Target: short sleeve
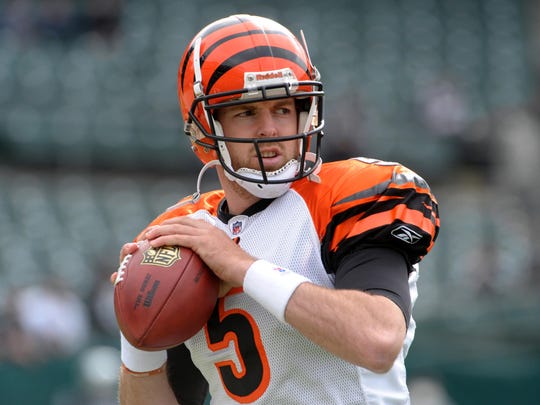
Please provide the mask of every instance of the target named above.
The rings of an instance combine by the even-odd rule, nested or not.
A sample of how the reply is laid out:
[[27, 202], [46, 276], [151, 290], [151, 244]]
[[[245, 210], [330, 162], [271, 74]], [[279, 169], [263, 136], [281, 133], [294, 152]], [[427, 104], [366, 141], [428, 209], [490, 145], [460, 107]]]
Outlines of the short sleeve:
[[352, 251], [368, 247], [384, 247], [393, 249], [402, 253], [410, 265], [417, 263], [431, 250], [439, 231], [439, 221], [438, 204], [426, 181], [416, 173], [397, 163], [361, 160], [357, 168], [349, 168], [336, 186], [342, 188], [335, 191], [335, 198], [331, 206], [332, 214], [323, 239], [323, 259], [328, 269], [337, 269], [342, 258]]

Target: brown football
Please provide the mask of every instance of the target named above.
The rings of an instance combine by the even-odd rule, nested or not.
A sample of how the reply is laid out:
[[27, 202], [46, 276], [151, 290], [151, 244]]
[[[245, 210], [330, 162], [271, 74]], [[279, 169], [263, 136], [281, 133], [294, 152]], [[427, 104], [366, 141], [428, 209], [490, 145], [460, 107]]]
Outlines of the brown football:
[[144, 240], [135, 253], [126, 257], [118, 270], [114, 290], [114, 306], [118, 324], [126, 339], [135, 347], [146, 350], [163, 350], [179, 345], [197, 333], [207, 322], [216, 304], [219, 288], [219, 280], [194, 251], [188, 248], [177, 246], [167, 246], [153, 248]]

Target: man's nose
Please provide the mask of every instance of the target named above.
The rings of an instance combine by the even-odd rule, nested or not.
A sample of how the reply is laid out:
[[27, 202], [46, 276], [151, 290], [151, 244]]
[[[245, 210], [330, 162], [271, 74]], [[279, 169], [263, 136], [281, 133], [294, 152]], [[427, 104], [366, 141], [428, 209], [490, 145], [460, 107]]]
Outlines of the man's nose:
[[271, 111], [264, 110], [259, 113], [259, 118], [257, 135], [261, 137], [273, 137], [277, 136], [278, 132], [277, 126], [274, 118]]

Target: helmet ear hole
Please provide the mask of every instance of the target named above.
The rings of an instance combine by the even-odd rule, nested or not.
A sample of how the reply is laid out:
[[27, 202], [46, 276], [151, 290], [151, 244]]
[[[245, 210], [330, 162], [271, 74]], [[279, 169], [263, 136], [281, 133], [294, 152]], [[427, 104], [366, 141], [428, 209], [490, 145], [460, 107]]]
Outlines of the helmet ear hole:
[[185, 132], [189, 135], [192, 140], [199, 140], [203, 138], [204, 136], [202, 132], [198, 126], [194, 124], [190, 124], [189, 126], [186, 126]]
[[185, 132], [189, 137], [191, 144], [191, 149], [202, 162], [207, 163], [213, 160], [217, 159], [216, 148], [208, 141], [212, 142], [206, 136], [199, 126], [194, 123], [185, 126]]

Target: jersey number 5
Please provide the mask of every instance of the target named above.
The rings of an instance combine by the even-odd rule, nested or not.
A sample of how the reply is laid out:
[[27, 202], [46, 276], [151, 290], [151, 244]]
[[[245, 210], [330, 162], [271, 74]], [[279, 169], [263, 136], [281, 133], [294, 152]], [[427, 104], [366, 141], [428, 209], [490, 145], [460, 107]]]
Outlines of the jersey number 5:
[[224, 310], [224, 300], [220, 300], [206, 326], [207, 341], [209, 349], [215, 352], [225, 349], [233, 342], [238, 361], [239, 369], [233, 360], [218, 362], [214, 365], [218, 370], [225, 390], [229, 396], [239, 403], [250, 403], [258, 399], [267, 389], [270, 379], [270, 371], [266, 353], [263, 347], [258, 326], [249, 313], [239, 309]]

